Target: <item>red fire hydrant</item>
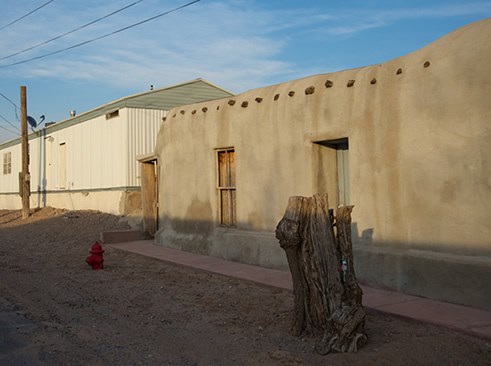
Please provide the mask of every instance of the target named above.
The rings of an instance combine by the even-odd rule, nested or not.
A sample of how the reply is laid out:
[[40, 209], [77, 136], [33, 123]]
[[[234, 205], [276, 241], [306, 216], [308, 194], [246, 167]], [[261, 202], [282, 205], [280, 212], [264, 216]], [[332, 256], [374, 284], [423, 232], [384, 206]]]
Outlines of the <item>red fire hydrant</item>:
[[91, 255], [89, 255], [86, 259], [87, 264], [91, 266], [93, 270], [96, 270], [103, 269], [103, 261], [104, 263], [103, 255], [104, 251], [99, 241], [96, 241], [91, 247], [90, 251]]

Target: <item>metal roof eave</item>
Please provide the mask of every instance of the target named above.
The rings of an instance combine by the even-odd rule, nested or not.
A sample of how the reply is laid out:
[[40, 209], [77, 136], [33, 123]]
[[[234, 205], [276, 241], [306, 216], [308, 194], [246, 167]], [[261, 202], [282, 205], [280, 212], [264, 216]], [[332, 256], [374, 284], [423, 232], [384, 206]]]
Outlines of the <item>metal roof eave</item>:
[[[70, 118], [56, 123], [42, 129], [43, 133], [47, 134], [64, 129], [69, 127], [98, 117], [104, 115], [108, 112], [127, 107], [130, 108], [155, 109], [165, 111], [182, 104], [191, 104], [198, 101], [203, 101], [205, 100], [196, 93], [196, 97], [192, 97], [193, 85], [202, 84], [203, 88], [209, 91], [209, 96], [207, 100], [219, 99], [228, 96], [236, 95], [201, 78], [198, 78], [190, 81], [140, 93], [121, 98]], [[0, 144], [0, 150], [19, 144], [21, 141], [21, 137]], [[29, 134], [27, 139], [31, 140], [36, 138], [41, 134], [41, 130]], [[168, 99], [166, 103], [162, 99]], [[178, 92], [175, 94], [176, 88]], [[156, 97], [150, 98], [154, 95]]]

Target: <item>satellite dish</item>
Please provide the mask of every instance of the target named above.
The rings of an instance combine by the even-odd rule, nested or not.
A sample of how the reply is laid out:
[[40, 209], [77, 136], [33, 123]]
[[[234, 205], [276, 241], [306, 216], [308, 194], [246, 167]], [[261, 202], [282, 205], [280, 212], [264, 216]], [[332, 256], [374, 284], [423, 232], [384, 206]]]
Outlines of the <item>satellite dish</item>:
[[35, 128], [37, 126], [37, 122], [33, 117], [29, 116], [27, 116], [27, 121], [32, 128]]
[[42, 124], [45, 119], [45, 117], [46, 116], [42, 115], [39, 117], [40, 119], [39, 125], [37, 122], [32, 116], [27, 116], [27, 121], [31, 127], [32, 128], [34, 128]]

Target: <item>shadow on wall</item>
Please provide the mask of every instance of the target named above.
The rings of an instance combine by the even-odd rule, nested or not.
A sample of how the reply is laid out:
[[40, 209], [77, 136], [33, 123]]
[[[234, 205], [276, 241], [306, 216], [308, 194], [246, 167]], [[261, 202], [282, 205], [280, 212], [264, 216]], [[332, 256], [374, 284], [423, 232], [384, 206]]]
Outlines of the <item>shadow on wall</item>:
[[227, 260], [261, 266], [276, 269], [287, 270], [288, 266], [285, 254], [275, 237], [275, 232], [246, 230], [248, 224], [239, 222], [236, 227], [218, 225], [214, 222], [209, 220], [184, 220], [165, 217], [159, 220], [159, 229], [155, 236], [155, 240], [158, 244], [168, 247], [221, 258]]
[[409, 294], [480, 308], [491, 311], [491, 292], [487, 290], [491, 287], [491, 256], [475, 256], [433, 251], [427, 247], [434, 248], [437, 244], [427, 243], [389, 243], [376, 241], [369, 245], [353, 245], [355, 271], [360, 282], [370, 286], [390, 289]]
[[352, 224], [352, 242], [354, 246], [369, 248], [384, 248], [397, 250], [430, 252], [456, 256], [477, 257], [482, 258], [491, 257], [491, 246], [475, 248], [475, 246], [455, 245], [449, 245], [444, 243], [426, 242], [410, 242], [398, 241], [378, 240], [374, 239], [375, 228], [368, 228], [360, 232], [359, 231], [358, 223], [354, 222]]
[[352, 242], [354, 245], [357, 244], [371, 245], [373, 242], [374, 228], [372, 228], [364, 229], [360, 234], [359, 232], [358, 223], [354, 222], [353, 222], [351, 226]]
[[[439, 246], [433, 243], [390, 243], [373, 240], [374, 228], [366, 229], [358, 235], [358, 225], [353, 223], [352, 228], [355, 271], [360, 282], [376, 287], [386, 288], [414, 295], [491, 310], [491, 292], [484, 290], [491, 288], [491, 256], [472, 256], [431, 250]], [[161, 227], [156, 236], [156, 242], [164, 246], [221, 258], [228, 260], [282, 270], [288, 270], [285, 252], [281, 248], [273, 232], [264, 232], [241, 230], [242, 223], [238, 223], [237, 228], [219, 226], [209, 221], [179, 220], [166, 218], [161, 221]]]
[[[220, 245], [224, 245], [227, 237], [242, 237], [255, 242], [249, 242], [250, 246], [267, 245], [275, 245], [279, 246], [274, 231], [263, 231], [251, 230], [248, 222], [238, 222], [236, 226], [223, 226], [209, 220], [189, 220], [164, 217], [159, 220], [159, 229], [155, 236], [156, 242], [161, 244], [198, 252], [202, 254], [208, 254], [211, 246], [215, 246], [215, 251]], [[443, 245], [443, 243], [388, 241], [374, 239], [375, 229], [370, 227], [360, 232], [358, 223], [353, 221], [351, 230], [353, 246], [375, 250], [384, 249], [398, 251], [428, 252], [437, 255], [473, 257], [484, 259], [491, 258], [491, 247], [479, 249], [472, 247]]]

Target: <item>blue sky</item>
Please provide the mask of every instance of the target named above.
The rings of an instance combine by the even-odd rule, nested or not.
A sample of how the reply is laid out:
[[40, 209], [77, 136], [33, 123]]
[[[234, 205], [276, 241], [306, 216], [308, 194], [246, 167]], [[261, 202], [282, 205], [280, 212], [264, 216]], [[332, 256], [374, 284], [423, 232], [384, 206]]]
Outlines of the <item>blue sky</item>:
[[137, 1], [133, 0], [54, 0], [35, 13], [5, 28], [1, 28], [47, 2], [47, 0], [1, 0], [0, 5], [0, 123], [0, 143], [18, 137], [18, 114], [12, 102], [19, 105], [19, 86], [26, 85], [28, 95], [28, 114], [36, 118], [44, 114], [47, 121], [60, 121], [69, 117], [69, 110], [84, 112], [121, 97], [149, 90], [150, 85], [164, 87], [200, 77], [235, 93], [315, 74], [330, 72], [384, 62], [416, 50], [466, 24], [491, 16], [491, 0], [407, 0], [374, 0], [370, 1], [330, 0], [293, 1], [283, 0], [202, 0], [192, 5], [139, 26], [71, 50], [17, 65], [9, 65], [60, 50], [102, 36], [185, 4], [192, 0], [143, 0], [123, 11], [97, 23], [37, 48], [9, 57], [13, 54], [51, 39]]

